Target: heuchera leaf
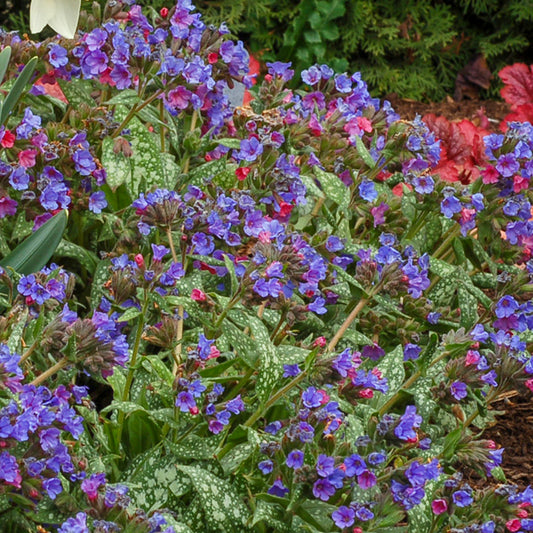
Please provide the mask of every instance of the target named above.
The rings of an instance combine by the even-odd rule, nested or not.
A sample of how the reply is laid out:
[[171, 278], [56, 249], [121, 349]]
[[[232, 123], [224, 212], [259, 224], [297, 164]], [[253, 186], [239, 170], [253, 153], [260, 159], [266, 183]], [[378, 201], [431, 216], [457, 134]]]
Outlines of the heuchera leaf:
[[507, 131], [509, 122], [528, 122], [533, 124], [533, 102], [526, 104], [517, 106], [513, 106], [513, 111], [505, 116], [500, 125], [500, 130], [505, 133]]
[[499, 73], [500, 77], [505, 84], [504, 88], [500, 91], [502, 98], [511, 105], [513, 109], [518, 106], [533, 103], [533, 65], [528, 67], [525, 63], [517, 63], [512, 65], [504, 67]]
[[486, 163], [486, 156], [484, 152], [483, 137], [489, 134], [488, 130], [475, 126], [470, 120], [463, 120], [459, 122], [450, 122], [445, 117], [428, 114], [422, 118], [428, 127], [441, 142], [441, 158], [438, 166], [434, 169], [444, 181], [460, 181], [464, 184], [470, 183], [479, 177], [479, 171], [478, 166]]

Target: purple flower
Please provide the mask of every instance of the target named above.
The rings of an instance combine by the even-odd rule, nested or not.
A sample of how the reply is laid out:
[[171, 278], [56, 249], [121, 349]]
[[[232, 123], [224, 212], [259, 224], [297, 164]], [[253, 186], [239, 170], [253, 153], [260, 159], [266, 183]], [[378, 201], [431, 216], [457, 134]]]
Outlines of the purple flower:
[[416, 406], [408, 405], [406, 408], [404, 415], [401, 416], [398, 424], [394, 430], [394, 434], [400, 439], [406, 441], [416, 440], [417, 436], [415, 429], [419, 427], [422, 422], [422, 417], [416, 414]]
[[328, 480], [324, 478], [319, 478], [314, 484], [312, 490], [314, 496], [319, 499], [323, 501], [327, 501], [332, 496], [335, 494], [335, 488], [333, 484]]
[[175, 404], [182, 412], [189, 412], [194, 411], [197, 407], [196, 403], [192, 394], [186, 391], [181, 391], [177, 396]]
[[459, 213], [462, 209], [462, 204], [455, 196], [451, 195], [443, 199], [441, 203], [441, 211], [444, 216], [448, 218], [452, 218], [455, 213]]
[[96, 214], [100, 214], [104, 208], [108, 205], [105, 195], [104, 191], [98, 191], [93, 193], [90, 197], [88, 206], [90, 211]]
[[404, 347], [404, 361], [418, 359], [419, 356], [421, 352], [421, 347], [415, 344], [409, 343], [407, 343]]
[[24, 190], [28, 189], [30, 180], [30, 176], [25, 171], [24, 167], [18, 167], [14, 169], [9, 178], [9, 182], [15, 190]]
[[171, 250], [163, 245], [161, 245], [151, 244], [152, 249], [153, 253], [153, 257], [152, 258], [154, 262], [161, 262], [165, 255], [167, 255], [170, 251]]
[[43, 481], [42, 486], [46, 492], [50, 499], [54, 500], [63, 490], [62, 484], [58, 478], [50, 478]]
[[20, 474], [16, 458], [4, 451], [0, 456], [0, 478], [8, 483], [15, 483]]
[[500, 299], [496, 305], [495, 313], [498, 318], [506, 318], [512, 316], [517, 310], [519, 306], [516, 300], [512, 296], [506, 295]]
[[317, 66], [313, 66], [308, 69], [302, 71], [301, 76], [303, 82], [308, 85], [312, 86], [318, 83], [321, 79], [321, 72]]
[[363, 458], [358, 454], [353, 454], [345, 459], [344, 464], [346, 468], [345, 472], [347, 477], [352, 477], [356, 475], [361, 475], [366, 469], [366, 464]]
[[364, 490], [372, 487], [376, 485], [377, 479], [374, 473], [369, 470], [365, 470], [357, 476], [357, 481], [360, 487]]
[[287, 364], [283, 365], [284, 372], [283, 373], [283, 377], [294, 377], [300, 374], [301, 370], [298, 365], [299, 364]]
[[361, 355], [370, 359], [374, 361], [378, 360], [385, 355], [385, 351], [378, 345], [375, 342], [372, 346], [368, 345], [364, 347], [361, 352]]
[[459, 507], [466, 507], [472, 504], [473, 500], [472, 496], [470, 492], [465, 490], [460, 490], [453, 493], [452, 498], [454, 503]]
[[252, 137], [249, 139], [242, 139], [240, 145], [240, 151], [234, 154], [238, 160], [244, 160], [250, 162], [255, 161], [263, 152], [263, 146], [260, 142], [256, 137]]
[[323, 477], [327, 477], [332, 474], [335, 468], [334, 466], [335, 462], [334, 457], [331, 457], [324, 454], [320, 454], [317, 459], [316, 470], [319, 476]]
[[346, 506], [342, 506], [332, 513], [332, 518], [336, 526], [341, 529], [352, 526], [355, 520], [355, 511], [351, 508]]
[[307, 309], [316, 313], [317, 314], [321, 315], [327, 313], [327, 310], [324, 305], [326, 303], [324, 298], [320, 297], [316, 297], [312, 302], [307, 305]]
[[59, 45], [55, 44], [50, 47], [49, 52], [49, 61], [52, 66], [56, 68], [60, 68], [66, 66], [68, 63], [67, 50]]
[[277, 479], [273, 484], [268, 490], [267, 493], [276, 496], [283, 498], [284, 497], [289, 493], [289, 491], [284, 485], [281, 479]]
[[302, 402], [305, 407], [310, 408], [314, 408], [319, 407], [322, 403], [323, 396], [315, 387], [311, 386], [302, 393]]
[[286, 465], [290, 468], [297, 469], [302, 467], [304, 462], [304, 453], [300, 450], [292, 450], [288, 455], [286, 459]]
[[86, 513], [81, 512], [76, 515], [76, 517], [72, 517], [65, 521], [62, 525], [58, 530], [58, 533], [90, 533], [86, 523], [87, 517]]
[[510, 153], [500, 155], [497, 161], [496, 168], [500, 174], [504, 177], [510, 177], [517, 173], [520, 167], [520, 165], [513, 153]]
[[463, 399], [467, 396], [468, 393], [466, 384], [460, 381], [456, 381], [451, 384], [450, 388], [450, 392], [453, 397], [457, 400], [459, 401]]
[[415, 177], [412, 182], [416, 192], [423, 194], [429, 194], [433, 192], [434, 188], [434, 181], [431, 176], [423, 176], [419, 177]]
[[285, 82], [290, 80], [294, 75], [294, 70], [290, 69], [291, 65], [291, 62], [285, 63], [277, 61], [275, 62], [267, 62], [266, 65], [268, 69], [268, 73], [273, 76], [281, 78]]
[[89, 176], [97, 168], [93, 157], [88, 150], [81, 149], [76, 151], [72, 156], [75, 168], [77, 172], [84, 176]]
[[273, 463], [270, 459], [266, 459], [268, 460], [261, 461], [258, 465], [259, 470], [265, 475], [266, 475], [272, 472], [274, 464]]

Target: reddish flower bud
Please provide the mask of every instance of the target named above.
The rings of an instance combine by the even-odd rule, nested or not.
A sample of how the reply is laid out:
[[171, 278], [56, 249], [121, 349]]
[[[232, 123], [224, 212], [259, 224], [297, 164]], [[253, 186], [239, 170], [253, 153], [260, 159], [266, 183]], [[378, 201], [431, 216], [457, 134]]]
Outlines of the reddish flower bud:
[[143, 254], [136, 254], [134, 258], [135, 263], [136, 263], [139, 268], [144, 268], [145, 265], [144, 258], [142, 255]]
[[235, 170], [235, 172], [236, 176], [239, 181], [243, 181], [247, 176], [250, 173], [251, 169], [250, 167], [240, 167]]
[[518, 519], [513, 519], [506, 522], [506, 529], [512, 533], [514, 533], [521, 529], [521, 521]]
[[313, 343], [313, 346], [316, 347], [325, 347], [327, 342], [325, 337], [321, 336], [322, 337], [318, 337]]
[[195, 301], [206, 301], [207, 297], [207, 296], [202, 290], [198, 289], [193, 289], [191, 293], [191, 298]]
[[208, 60], [209, 64], [214, 64], [218, 61], [219, 57], [218, 53], [214, 52], [213, 52], [209, 54], [208, 55]]
[[164, 7], [160, 9], [160, 14], [162, 18], [166, 18], [168, 16], [169, 10], [168, 8]]
[[368, 388], [367, 388], [360, 390], [358, 394], [360, 398], [373, 398], [373, 393], [372, 389]]

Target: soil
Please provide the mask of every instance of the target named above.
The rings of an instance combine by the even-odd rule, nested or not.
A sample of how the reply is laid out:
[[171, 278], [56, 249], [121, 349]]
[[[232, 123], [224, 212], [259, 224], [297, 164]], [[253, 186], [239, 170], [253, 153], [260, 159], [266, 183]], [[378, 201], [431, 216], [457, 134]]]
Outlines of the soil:
[[504, 448], [502, 467], [508, 481], [517, 485], [523, 489], [529, 485], [533, 485], [533, 396], [529, 393], [524, 396], [515, 396], [494, 404], [494, 409], [504, 411], [505, 414], [498, 416], [496, 424], [485, 431], [482, 437], [492, 440]]
[[393, 107], [402, 119], [412, 119], [418, 114], [422, 116], [426, 114], [432, 113], [438, 116], [443, 116], [452, 121], [459, 121], [463, 119], [469, 119], [477, 125], [481, 124], [481, 115], [484, 114], [488, 121], [491, 130], [497, 131], [500, 123], [503, 119], [510, 111], [510, 107], [506, 102], [493, 100], [465, 99], [460, 101], [456, 101], [449, 97], [444, 101], [436, 103], [425, 103], [407, 99], [401, 98], [394, 94], [389, 94], [385, 98], [390, 101]]

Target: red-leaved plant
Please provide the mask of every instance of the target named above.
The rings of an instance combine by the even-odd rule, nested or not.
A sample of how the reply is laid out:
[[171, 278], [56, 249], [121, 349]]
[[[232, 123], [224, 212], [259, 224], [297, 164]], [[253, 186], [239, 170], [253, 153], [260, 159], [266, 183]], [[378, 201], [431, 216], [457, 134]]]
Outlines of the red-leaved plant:
[[500, 129], [505, 132], [507, 129], [507, 123], [516, 121], [533, 123], [533, 65], [529, 66], [523, 63], [518, 63], [505, 67], [498, 73], [505, 85], [500, 92], [503, 99], [511, 105], [511, 112], [505, 117], [500, 126]]

